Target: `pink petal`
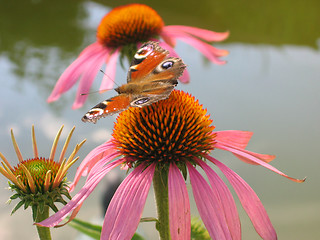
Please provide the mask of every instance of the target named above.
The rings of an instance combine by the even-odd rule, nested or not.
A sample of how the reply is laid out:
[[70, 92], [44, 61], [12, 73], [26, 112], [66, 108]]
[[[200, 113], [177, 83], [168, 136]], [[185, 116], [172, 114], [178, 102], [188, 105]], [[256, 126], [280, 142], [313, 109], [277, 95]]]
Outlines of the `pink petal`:
[[[260, 154], [252, 152], [245, 150], [245, 148], [247, 145], [250, 139], [253, 134], [252, 132], [242, 131], [232, 130], [228, 130], [230, 131], [224, 131], [214, 132], [217, 134], [215, 138], [215, 141], [225, 146], [241, 150], [250, 154], [263, 161], [268, 163], [268, 162], [272, 161], [275, 157], [274, 155]], [[233, 154], [241, 160], [249, 164], [257, 165], [255, 162], [249, 161], [241, 156], [236, 154]]]
[[[276, 157], [275, 155], [261, 154], [253, 152], [247, 151], [249, 150], [242, 150], [242, 151], [247, 153], [267, 163], [271, 162]], [[247, 158], [237, 154], [232, 153], [235, 155], [235, 156], [244, 162], [255, 165], [257, 165], [256, 163], [249, 160]]]
[[226, 166], [217, 160], [213, 158], [208, 156], [208, 159], [218, 166], [233, 187], [236, 192], [243, 207], [247, 213], [253, 224], [258, 234], [265, 240], [276, 240], [277, 236], [275, 231], [265, 209], [262, 204], [259, 198], [248, 184], [238, 175]]
[[249, 141], [253, 134], [252, 132], [244, 131], [233, 130], [230, 130], [226, 131], [217, 131], [213, 133], [216, 134], [214, 140], [220, 143], [227, 144], [234, 147], [245, 149]]
[[172, 25], [170, 26], [166, 26], [163, 28], [163, 32], [176, 32], [178, 35], [178, 32], [182, 32], [187, 33], [191, 35], [195, 36], [205, 41], [211, 42], [216, 41], [222, 41], [229, 37], [229, 32], [223, 32], [221, 33], [199, 28], [187, 26], [177, 25]]
[[225, 64], [226, 62], [219, 59], [218, 57], [220, 57], [228, 55], [230, 53], [226, 50], [218, 49], [188, 34], [184, 33], [170, 33], [170, 37], [175, 37], [191, 45], [198, 50], [211, 61], [217, 64]]
[[104, 76], [103, 77], [100, 87], [100, 92], [103, 92], [112, 89], [113, 85], [114, 85], [116, 69], [117, 60], [119, 56], [119, 49], [116, 50], [116, 51], [112, 53], [110, 57], [106, 63], [107, 64]]
[[[179, 56], [172, 47], [165, 42], [160, 42], [160, 44], [159, 45], [165, 49], [166, 49], [170, 52], [170, 56], [171, 56], [175, 57], [180, 58]], [[188, 72], [187, 69], [185, 69], [181, 77], [179, 78], [180, 82], [185, 83], [189, 83], [190, 81], [190, 77]]]
[[264, 156], [262, 154], [258, 154], [248, 151], [242, 149], [238, 149], [226, 146], [222, 144], [216, 143], [215, 146], [217, 148], [232, 152], [234, 154], [241, 157], [241, 161], [243, 159], [249, 162], [257, 164], [269, 169], [270, 170], [291, 180], [297, 182], [303, 182], [306, 180], [304, 179], [296, 179], [288, 176], [275, 168], [264, 161], [257, 157], [256, 156], [256, 155], [260, 156]]
[[[220, 144], [218, 144], [217, 149], [221, 145], [240, 150], [241, 151], [245, 152], [267, 163], [273, 160], [275, 157], [274, 155], [260, 154], [252, 152], [245, 150], [245, 148], [247, 145], [253, 133], [244, 131], [230, 130], [228, 131], [223, 131], [215, 132], [216, 136], [215, 137], [215, 141]], [[232, 153], [236, 156], [241, 160], [249, 164], [257, 165], [257, 163], [251, 161], [246, 158], [243, 157], [234, 153]]]
[[101, 52], [95, 56], [87, 59], [87, 61], [85, 65], [83, 65], [82, 74], [79, 85], [77, 91], [76, 98], [72, 107], [74, 109], [80, 108], [84, 103], [86, 100], [88, 96], [88, 94], [84, 95], [81, 94], [86, 93], [88, 93], [93, 82], [102, 65], [105, 60], [105, 52]]
[[169, 35], [168, 35], [166, 31], [162, 31], [160, 34], [161, 38], [170, 46], [173, 47], [175, 47], [176, 43], [176, 41], [175, 37], [173, 37]]
[[80, 55], [63, 73], [60, 77], [55, 86], [51, 94], [47, 100], [49, 102], [55, 101], [59, 98], [61, 94], [69, 90], [76, 82], [79, 78], [82, 73], [83, 73], [83, 69], [87, 64], [87, 60], [93, 58], [95, 58], [95, 56], [103, 54], [104, 56], [108, 56], [109, 50], [97, 42], [90, 45], [86, 48], [84, 49]]
[[196, 204], [200, 215], [212, 239], [217, 239], [221, 240], [228, 239], [232, 240], [224, 215], [224, 211], [221, 207], [220, 201], [214, 193], [209, 185], [196, 169], [187, 161], [187, 166], [189, 171], [191, 186], [192, 184], [192, 189]]
[[[71, 201], [56, 213], [43, 221], [36, 224], [40, 226], [51, 227], [55, 226], [61, 222], [71, 211], [76, 210], [74, 211], [79, 211], [79, 207], [83, 202], [91, 193], [104, 176], [112, 169], [118, 166], [123, 163], [126, 159], [119, 159], [107, 165], [102, 168], [97, 168], [93, 177], [87, 180], [85, 184], [77, 194], [73, 197]], [[75, 217], [74, 213], [72, 217]]]
[[189, 199], [187, 190], [185, 182], [181, 174], [179, 168], [175, 164], [171, 164], [169, 169], [168, 182], [169, 207], [169, 215], [170, 227], [171, 239], [178, 240], [187, 240], [191, 238], [190, 232], [191, 228], [190, 207]]
[[135, 232], [138, 226], [152, 180], [155, 168], [155, 163], [146, 168], [145, 164], [141, 164], [132, 171], [121, 184], [112, 199], [107, 210], [101, 234], [101, 240], [110, 239], [131, 239]]
[[230, 191], [226, 185], [217, 174], [213, 171], [211, 167], [201, 160], [196, 158], [195, 160], [198, 164], [205, 172], [209, 180], [213, 192], [219, 200], [219, 204], [224, 211], [225, 218], [233, 240], [241, 240], [241, 227], [239, 217], [236, 206], [235, 202]]
[[185, 83], [189, 83], [190, 81], [190, 77], [189, 73], [187, 69], [185, 69], [181, 77], [179, 78], [180, 82]]
[[223, 64], [227, 62], [225, 61], [223, 61], [218, 58], [218, 57], [222, 57], [227, 55], [230, 53], [226, 50], [220, 49], [218, 49], [210, 45], [195, 38], [184, 36], [186, 37], [179, 37], [181, 40], [191, 45], [197, 49], [205, 56], [211, 61], [217, 64]]
[[90, 152], [81, 163], [77, 170], [76, 174], [75, 175], [74, 180], [70, 185], [69, 193], [70, 192], [72, 192], [80, 179], [81, 176], [86, 176], [88, 172], [90, 172], [93, 166], [95, 166], [98, 161], [103, 161], [105, 165], [106, 164], [112, 160], [117, 156], [119, 155], [116, 149], [113, 144], [112, 139], [107, 142], [97, 147]]

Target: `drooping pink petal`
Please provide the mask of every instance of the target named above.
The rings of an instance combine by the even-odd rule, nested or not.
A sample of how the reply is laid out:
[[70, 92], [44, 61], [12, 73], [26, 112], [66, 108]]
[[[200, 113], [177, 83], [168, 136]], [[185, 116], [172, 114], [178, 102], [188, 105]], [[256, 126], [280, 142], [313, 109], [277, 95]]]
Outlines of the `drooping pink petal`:
[[[244, 150], [247, 145], [250, 139], [253, 134], [252, 132], [242, 131], [232, 130], [228, 130], [230, 131], [221, 131], [215, 132], [216, 136], [214, 140], [220, 144], [237, 149], [242, 150], [263, 161], [268, 163], [269, 162], [276, 158], [275, 157], [274, 155], [261, 154]], [[257, 163], [250, 161], [249, 161], [245, 158], [239, 155], [232, 153], [241, 160], [249, 164], [257, 165]]]
[[169, 168], [168, 183], [169, 208], [169, 219], [170, 227], [171, 239], [178, 240], [186, 240], [190, 239], [191, 235], [190, 233], [191, 227], [190, 206], [188, 194], [185, 182], [181, 174], [179, 169], [176, 165], [172, 163]]
[[257, 157], [255, 155], [264, 156], [261, 154], [252, 153], [252, 152], [241, 149], [232, 148], [219, 143], [216, 143], [215, 146], [217, 148], [225, 150], [231, 152], [237, 156], [238, 156], [242, 157], [240, 158], [241, 160], [245, 158], [246, 162], [254, 163], [262, 166], [272, 171], [293, 181], [298, 182], [303, 182], [306, 180], [304, 179], [297, 179], [290, 177], [264, 161]]
[[171, 26], [166, 26], [163, 28], [163, 32], [174, 32], [177, 34], [181, 32], [183, 33], [187, 33], [191, 35], [195, 36], [205, 41], [211, 42], [216, 41], [214, 42], [226, 40], [225, 39], [229, 37], [229, 32], [216, 32], [204, 29], [194, 27], [178, 25], [169, 25]]
[[79, 211], [79, 207], [83, 202], [91, 193], [104, 176], [112, 169], [118, 166], [124, 162], [126, 160], [123, 158], [115, 161], [101, 168], [97, 168], [92, 178], [88, 179], [84, 185], [76, 195], [69, 201], [67, 205], [66, 205], [56, 213], [43, 221], [39, 223], [36, 224], [40, 226], [51, 227], [58, 225], [63, 219], [64, 219], [74, 210]]
[[226, 177], [235, 190], [243, 207], [247, 213], [253, 224], [258, 234], [265, 240], [277, 240], [277, 235], [268, 216], [266, 211], [258, 197], [249, 185], [238, 175], [226, 166], [214, 158], [212, 157], [207, 158], [219, 167], [219, 168]]
[[188, 34], [184, 33], [168, 33], [167, 35], [172, 37], [176, 37], [176, 38], [189, 44], [200, 51], [207, 58], [214, 63], [219, 64], [225, 64], [226, 62], [227, 61], [220, 60], [219, 57], [225, 56], [229, 54], [228, 50], [218, 49]]
[[[214, 147], [221, 148], [218, 146], [224, 146], [240, 150], [249, 154], [267, 163], [275, 159], [275, 155], [261, 154], [245, 150], [245, 148], [253, 133], [244, 131], [236, 131], [232, 130], [230, 131], [226, 131], [214, 132], [217, 134], [215, 138], [215, 141], [219, 144]], [[241, 160], [249, 164], [257, 165], [257, 163], [250, 160], [235, 153], [232, 153]]]
[[[242, 149], [242, 151], [247, 153], [267, 163], [268, 163], [275, 159], [276, 156], [275, 155], [261, 154], [249, 151], [244, 149], [243, 151]], [[249, 160], [248, 159], [248, 158], [242, 156], [237, 154], [233, 153], [235, 156], [244, 162], [254, 165], [258, 165], [256, 163]]]
[[133, 170], [133, 172], [128, 175], [118, 188], [110, 203], [105, 216], [101, 234], [101, 240], [114, 239], [112, 240], [131, 239], [135, 232], [138, 226], [149, 190], [153, 178], [155, 167], [155, 163], [146, 168], [144, 164], [141, 164]]
[[173, 46], [174, 48], [176, 44], [176, 40], [175, 37], [168, 35], [166, 31], [162, 31], [160, 34], [161, 38], [170, 46], [173, 48]]
[[197, 170], [188, 162], [187, 163], [188, 170], [193, 193], [198, 210], [202, 220], [212, 239], [220, 239], [218, 240], [232, 239], [231, 235], [229, 231], [227, 223], [224, 215], [224, 211], [221, 207], [220, 201], [217, 197], [213, 192], [210, 186]]
[[110, 57], [106, 63], [106, 69], [105, 74], [103, 77], [100, 87], [100, 92], [104, 92], [108, 90], [112, 89], [113, 85], [114, 85], [116, 69], [117, 60], [119, 56], [119, 49], [116, 50], [116, 51], [112, 53]]
[[95, 56], [87, 59], [87, 61], [85, 65], [83, 65], [82, 73], [76, 95], [76, 98], [73, 104], [72, 108], [75, 109], [79, 108], [83, 105], [86, 100], [88, 96], [88, 94], [82, 94], [84, 93], [88, 93], [93, 82], [96, 76], [105, 60], [106, 55], [105, 52], [101, 52]]
[[245, 131], [232, 130], [228, 130], [226, 131], [215, 131], [214, 134], [216, 134], [215, 138], [213, 139], [217, 142], [230, 145], [231, 146], [240, 148], [245, 149], [253, 134], [253, 132]]
[[[179, 56], [172, 47], [165, 42], [160, 42], [159, 45], [165, 49], [166, 49], [170, 52], [170, 56], [176, 57], [179, 58]], [[190, 78], [189, 73], [187, 69], [185, 69], [181, 77], [179, 78], [180, 82], [184, 83], [188, 83], [190, 82]]]
[[101, 160], [106, 164], [117, 156], [119, 155], [116, 149], [113, 144], [112, 139], [97, 147], [90, 152], [81, 163], [77, 170], [75, 175], [74, 180], [70, 185], [70, 187], [69, 191], [72, 192], [77, 184], [81, 177], [81, 176], [85, 176], [90, 172], [92, 168], [97, 162]]
[[240, 221], [238, 213], [235, 202], [230, 191], [226, 185], [217, 174], [213, 171], [211, 167], [207, 165], [204, 161], [196, 158], [196, 162], [205, 172], [209, 180], [212, 189], [214, 194], [218, 196], [216, 197], [220, 200], [219, 203], [224, 211], [225, 218], [233, 240], [241, 240], [241, 228]]
[[179, 37], [179, 39], [191, 45], [195, 48], [197, 49], [206, 57], [212, 62], [216, 64], [224, 64], [227, 62], [223, 60], [221, 60], [217, 57], [220, 57], [228, 55], [230, 53], [226, 50], [218, 49], [214, 47], [195, 38], [189, 37], [185, 36], [187, 37]]
[[76, 82], [79, 78], [83, 72], [83, 69], [87, 64], [88, 59], [95, 58], [95, 56], [100, 55], [107, 57], [109, 53], [109, 50], [97, 42], [90, 45], [86, 48], [84, 49], [80, 55], [63, 73], [60, 77], [55, 86], [51, 94], [47, 100], [48, 102], [57, 101], [61, 94], [69, 90]]

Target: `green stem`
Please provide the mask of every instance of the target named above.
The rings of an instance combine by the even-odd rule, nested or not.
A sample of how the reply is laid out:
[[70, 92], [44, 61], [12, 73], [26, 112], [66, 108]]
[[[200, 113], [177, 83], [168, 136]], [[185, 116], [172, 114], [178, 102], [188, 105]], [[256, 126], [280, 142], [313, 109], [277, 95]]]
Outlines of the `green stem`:
[[[36, 226], [37, 228], [38, 233], [39, 237], [40, 240], [49, 240], [53, 239], [51, 237], [50, 228], [46, 227]], [[43, 212], [40, 212], [39, 208], [38, 206], [37, 211], [36, 222], [40, 222], [44, 220], [49, 217], [49, 206], [45, 206]]]
[[158, 215], [157, 230], [159, 231], [160, 239], [163, 240], [168, 240], [170, 239], [169, 218], [169, 211], [168, 190], [168, 168], [163, 167], [158, 165], [156, 168], [154, 175], [153, 182], [154, 189], [157, 208]]

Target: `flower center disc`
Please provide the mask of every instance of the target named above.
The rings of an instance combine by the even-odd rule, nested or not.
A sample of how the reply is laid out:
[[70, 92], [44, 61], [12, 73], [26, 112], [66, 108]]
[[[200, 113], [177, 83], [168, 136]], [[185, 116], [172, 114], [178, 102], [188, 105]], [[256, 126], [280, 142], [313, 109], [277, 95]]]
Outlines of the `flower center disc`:
[[115, 48], [129, 44], [134, 43], [146, 41], [153, 37], [159, 35], [164, 25], [163, 21], [156, 11], [149, 7], [143, 4], [130, 4], [128, 5], [122, 6], [115, 8], [111, 11], [103, 18], [98, 27], [97, 34], [97, 38], [100, 43], [108, 47]]
[[209, 119], [210, 115], [206, 115], [206, 110], [191, 96], [181, 91], [173, 91], [168, 99], [157, 102], [151, 105], [140, 108], [136, 108], [132, 107], [120, 114], [115, 125], [113, 136], [115, 139], [115, 143], [121, 153], [127, 156], [134, 161], [166, 162], [190, 160], [195, 156], [199, 156], [203, 153], [213, 149], [213, 136], [212, 131], [215, 126], [211, 126], [212, 120]]
[[52, 179], [55, 177], [59, 169], [60, 165], [60, 164], [52, 160], [41, 158], [36, 158], [32, 159], [26, 160], [22, 162], [15, 167], [14, 168], [13, 174], [16, 176], [20, 176], [21, 181], [23, 182], [25, 186], [29, 185], [25, 172], [22, 168], [21, 165], [22, 164], [28, 169], [32, 177], [35, 182], [35, 184], [40, 192], [43, 187], [46, 174], [49, 170], [52, 172]]

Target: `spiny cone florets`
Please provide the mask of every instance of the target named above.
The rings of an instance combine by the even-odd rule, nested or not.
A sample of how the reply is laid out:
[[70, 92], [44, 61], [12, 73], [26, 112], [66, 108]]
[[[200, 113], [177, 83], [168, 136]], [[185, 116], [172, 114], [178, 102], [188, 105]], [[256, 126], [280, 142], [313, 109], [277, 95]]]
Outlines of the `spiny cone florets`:
[[113, 136], [115, 139], [115, 143], [122, 154], [126, 156], [134, 162], [143, 161], [168, 163], [175, 161], [176, 163], [188, 160], [192, 161], [193, 156], [200, 156], [205, 152], [212, 150], [214, 146], [212, 130], [215, 128], [211, 125], [212, 121], [206, 113], [207, 111], [191, 96], [181, 91], [173, 91], [168, 99], [160, 101], [148, 106], [141, 108], [130, 108], [120, 114], [115, 125]]
[[[25, 160], [14, 167], [14, 171], [12, 172], [15, 176], [19, 176], [22, 183], [26, 186], [28, 186], [28, 178], [24, 168], [28, 168], [27, 169], [30, 173], [34, 181], [36, 189], [36, 192], [40, 192], [44, 193], [46, 190], [44, 189], [46, 176], [49, 171], [51, 172], [49, 181], [52, 182], [53, 178], [56, 176], [61, 165], [53, 160], [46, 159], [42, 158], [33, 158], [35, 159], [31, 159]], [[21, 166], [23, 165], [24, 167]]]
[[142, 4], [129, 4], [124, 6], [116, 7], [111, 11], [103, 18], [98, 27], [97, 32], [97, 38], [99, 42], [103, 45], [107, 47], [114, 48], [122, 47], [126, 45], [133, 44], [146, 41], [159, 35], [164, 25], [164, 23], [162, 19], [155, 10], [146, 5]]

